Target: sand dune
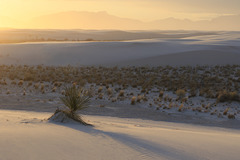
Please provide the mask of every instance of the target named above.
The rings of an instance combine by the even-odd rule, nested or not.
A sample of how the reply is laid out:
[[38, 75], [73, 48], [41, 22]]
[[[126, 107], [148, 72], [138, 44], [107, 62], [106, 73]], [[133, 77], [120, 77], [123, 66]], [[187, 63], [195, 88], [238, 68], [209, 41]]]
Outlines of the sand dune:
[[223, 65], [234, 64], [239, 65], [240, 63], [240, 54], [238, 53], [233, 53], [226, 51], [219, 51], [205, 50], [202, 50], [198, 51], [193, 51], [178, 53], [166, 55], [157, 56], [130, 61], [127, 61], [123, 62], [121, 66], [127, 65], [142, 66], [140, 65], [153, 66], [164, 65], [177, 66], [192, 65], [190, 66], [199, 65]]
[[[235, 160], [239, 159], [240, 137], [238, 119], [232, 120], [225, 118], [218, 120], [211, 118], [197, 117], [195, 112], [193, 116], [179, 116], [179, 114], [170, 114], [137, 109], [138, 106], [127, 105], [121, 102], [118, 107], [114, 106], [107, 106], [101, 111], [97, 112], [100, 107], [88, 111], [91, 116], [83, 116], [87, 121], [95, 126], [93, 127], [86, 127], [76, 124], [61, 124], [49, 123], [46, 119], [52, 114], [48, 112], [62, 105], [58, 102], [54, 102], [50, 99], [55, 99], [61, 95], [49, 93], [51, 96], [35, 92], [26, 92], [30, 95], [23, 95], [23, 87], [17, 93], [16, 86], [13, 87], [13, 95], [4, 94], [9, 88], [5, 85], [1, 90], [2, 96], [2, 100], [1, 108], [10, 109], [14, 110], [0, 110], [0, 160], [20, 160], [35, 159], [33, 160], [86, 159], [93, 160], [97, 159], [112, 160], [133, 160], [138, 159], [142, 160], [177, 159], [187, 160], [202, 159], [211, 159], [223, 160], [228, 159]], [[198, 36], [194, 35], [186, 37], [178, 38], [137, 40], [116, 42], [87, 42], [75, 43], [71, 42], [55, 43], [38, 43], [0, 44], [0, 64], [11, 64], [16, 65], [20, 64], [37, 65], [41, 64], [61, 66], [62, 65], [98, 65], [113, 66], [117, 65], [121, 66], [132, 65], [138, 66], [145, 65], [155, 66], [160, 65], [211, 65], [240, 64], [240, 32], [223, 32], [216, 35], [204, 35]], [[14, 111], [15, 109], [29, 111]], [[95, 102], [94, 105], [99, 105], [99, 102]], [[177, 123], [181, 121], [188, 124]], [[236, 129], [228, 129], [222, 127], [234, 128]], [[172, 122], [162, 122], [171, 120]], [[209, 126], [199, 126], [198, 124]], [[45, 99], [41, 101], [41, 97]], [[112, 110], [108, 112], [104, 111]]]
[[82, 159], [102, 159], [109, 160], [114, 159], [118, 160], [143, 159], [155, 160], [164, 159], [180, 159], [184, 160], [205, 159], [216, 159], [220, 160], [229, 159], [236, 160], [239, 158], [240, 134], [238, 130], [205, 127], [182, 124], [165, 122], [160, 122], [136, 119], [125, 119], [96, 116], [89, 116], [85, 117], [89, 122], [95, 125], [95, 127], [86, 127], [76, 124], [55, 124], [46, 122], [41, 120], [50, 116], [50, 113], [13, 111], [3, 110], [0, 114], [1, 131], [0, 148], [1, 159], [18, 160], [34, 159], [37, 160], [43, 159], [48, 160], [69, 159], [73, 160]]
[[51, 65], [115, 65], [189, 65], [207, 65], [240, 64], [240, 36], [239, 32], [225, 32], [218, 35], [214, 35], [196, 36], [184, 38], [139, 40], [120, 42], [93, 42], [71, 43], [73, 42], [65, 43], [34, 43], [12, 44], [0, 44], [0, 64], [23, 64], [36, 65], [40, 64]]

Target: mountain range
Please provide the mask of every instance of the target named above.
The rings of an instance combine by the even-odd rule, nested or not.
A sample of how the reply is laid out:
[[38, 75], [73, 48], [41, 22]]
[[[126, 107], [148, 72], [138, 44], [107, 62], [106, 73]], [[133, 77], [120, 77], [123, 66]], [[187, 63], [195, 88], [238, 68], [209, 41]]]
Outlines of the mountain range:
[[240, 15], [236, 15], [222, 16], [209, 20], [194, 21], [187, 19], [183, 19], [169, 18], [148, 22], [143, 22], [139, 20], [124, 18], [119, 17], [111, 15], [104, 11], [100, 12], [87, 12], [83, 11], [79, 12], [75, 11], [71, 11], [67, 12], [64, 12], [47, 15], [36, 17], [26, 22], [15, 21], [15, 20], [5, 17], [0, 17], [0, 27], [26, 28], [39, 29], [95, 29], [99, 30], [106, 29], [134, 30], [223, 30], [240, 31]]

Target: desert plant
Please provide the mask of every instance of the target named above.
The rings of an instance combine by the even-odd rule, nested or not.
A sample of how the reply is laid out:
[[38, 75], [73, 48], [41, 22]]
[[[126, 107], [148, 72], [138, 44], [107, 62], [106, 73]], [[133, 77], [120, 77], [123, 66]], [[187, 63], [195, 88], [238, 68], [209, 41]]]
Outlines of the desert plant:
[[115, 102], [117, 101], [117, 98], [111, 98], [113, 99], [110, 101]]
[[20, 80], [18, 83], [19, 86], [22, 86], [23, 84], [23, 80]]
[[231, 119], [235, 119], [235, 115], [231, 114], [228, 114], [228, 118]]
[[99, 87], [98, 89], [98, 93], [102, 92], [103, 88], [104, 87]]
[[178, 111], [181, 112], [184, 106], [182, 103], [179, 107]]
[[52, 88], [52, 92], [56, 92], [56, 89], [58, 88], [54, 87]]
[[103, 93], [100, 93], [98, 96], [99, 99], [103, 99]]
[[234, 101], [240, 101], [240, 96], [236, 93], [238, 92], [227, 92], [226, 90], [222, 92], [218, 95], [217, 100], [219, 102]]
[[41, 90], [44, 90], [45, 85], [42, 83], [41, 86]]
[[37, 89], [39, 88], [39, 83], [35, 83], [37, 84], [34, 84], [34, 88]]
[[179, 99], [181, 99], [185, 97], [186, 93], [186, 91], [182, 89], [178, 89], [176, 92], [177, 95]]
[[69, 110], [61, 110], [57, 109], [53, 115], [48, 119], [51, 120], [55, 120], [59, 121], [58, 117], [62, 117], [62, 119], [60, 119], [60, 122], [65, 122], [63, 121], [67, 118], [66, 117], [78, 122], [79, 122], [84, 125], [91, 125], [83, 121], [83, 120], [80, 115], [76, 114], [76, 111], [81, 110], [82, 110], [88, 107], [90, 99], [90, 97], [87, 91], [81, 88], [77, 88], [74, 84], [72, 87], [66, 87], [65, 90], [65, 96], [64, 96], [60, 98], [63, 103], [68, 109]]
[[134, 95], [131, 99], [131, 105], [135, 105], [136, 101], [136, 97]]
[[71, 113], [74, 114], [77, 110], [81, 110], [87, 108], [90, 100], [90, 98], [87, 92], [81, 88], [79, 89], [75, 86], [71, 86], [73, 87], [69, 87], [65, 88], [65, 96], [60, 98], [62, 102], [63, 102], [65, 106], [67, 106]]
[[230, 108], [229, 107], [225, 109], [223, 113], [223, 115], [227, 115], [228, 112]]
[[112, 95], [113, 93], [112, 88], [108, 88], [107, 91], [108, 95]]
[[164, 93], [164, 91], [160, 91], [159, 93], [159, 97], [163, 97]]
[[61, 93], [63, 95], [65, 95], [65, 90], [62, 90]]
[[142, 99], [142, 97], [143, 96], [139, 95], [137, 97], [137, 102], [139, 102], [140, 103]]
[[124, 90], [120, 90], [119, 95], [121, 97], [125, 96], [124, 95]]

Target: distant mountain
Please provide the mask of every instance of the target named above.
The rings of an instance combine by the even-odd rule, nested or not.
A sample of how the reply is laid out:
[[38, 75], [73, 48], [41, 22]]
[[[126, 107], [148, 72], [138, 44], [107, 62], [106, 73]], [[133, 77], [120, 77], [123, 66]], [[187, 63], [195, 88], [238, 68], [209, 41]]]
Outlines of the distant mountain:
[[112, 15], [110, 15], [106, 12], [77, 12], [73, 11], [71, 12], [65, 12], [48, 15], [35, 18], [30, 21], [25, 25], [27, 26], [31, 26], [30, 28], [61, 29], [128, 29], [137, 28], [141, 26], [140, 28], [144, 29], [144, 23], [140, 21], [131, 19], [117, 17]]
[[[16, 25], [22, 28], [45, 29], [95, 29], [100, 30], [104, 29], [109, 30], [107, 29], [128, 30], [217, 30], [230, 30], [235, 31], [240, 30], [240, 15], [221, 16], [213, 19], [212, 20], [192, 21], [188, 19], [184, 19], [168, 18], [154, 21], [150, 22], [144, 22], [134, 19], [122, 18], [108, 14], [107, 12], [86, 12], [84, 11], [80, 12], [73, 11], [69, 12], [64, 12], [53, 14], [37, 17], [25, 23], [21, 23], [21, 25]], [[2, 24], [6, 24], [7, 19], [5, 17], [5, 20], [0, 17], [1, 21], [0, 21], [0, 27], [5, 25], [1, 25]], [[17, 22], [9, 20], [9, 24], [13, 24]], [[13, 25], [4, 26], [9, 27], [16, 27]]]
[[221, 30], [240, 30], [240, 15], [232, 15], [230, 16], [224, 16], [218, 17], [214, 19], [210, 22], [210, 24], [211, 22], [210, 27], [214, 28], [216, 27]]
[[229, 16], [222, 16], [209, 20], [193, 21], [186, 19], [182, 20], [173, 18], [171, 18], [159, 20], [152, 22], [151, 21], [153, 27], [154, 26], [158, 28], [165, 29], [173, 30], [177, 28], [177, 29], [190, 30], [228, 30], [239, 31], [240, 29], [240, 15], [233, 15]]

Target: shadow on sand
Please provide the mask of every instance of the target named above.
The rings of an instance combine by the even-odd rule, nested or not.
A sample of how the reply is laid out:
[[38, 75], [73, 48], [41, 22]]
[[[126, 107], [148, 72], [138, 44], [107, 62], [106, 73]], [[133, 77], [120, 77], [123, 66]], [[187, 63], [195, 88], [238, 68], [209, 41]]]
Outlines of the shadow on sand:
[[131, 135], [120, 133], [105, 131], [104, 131], [93, 126], [84, 126], [80, 124], [70, 123], [66, 124], [62, 123], [56, 123], [50, 122], [56, 125], [60, 125], [65, 127], [68, 128], [76, 130], [80, 132], [83, 132], [92, 136], [102, 138], [110, 138], [115, 141], [124, 145], [140, 153], [140, 154], [142, 158], [157, 159], [165, 158], [168, 159], [185, 159], [183, 160], [189, 159], [193, 160], [198, 158], [187, 154], [187, 153], [179, 148], [175, 148], [162, 144], [158, 144], [142, 139], [135, 137]]

